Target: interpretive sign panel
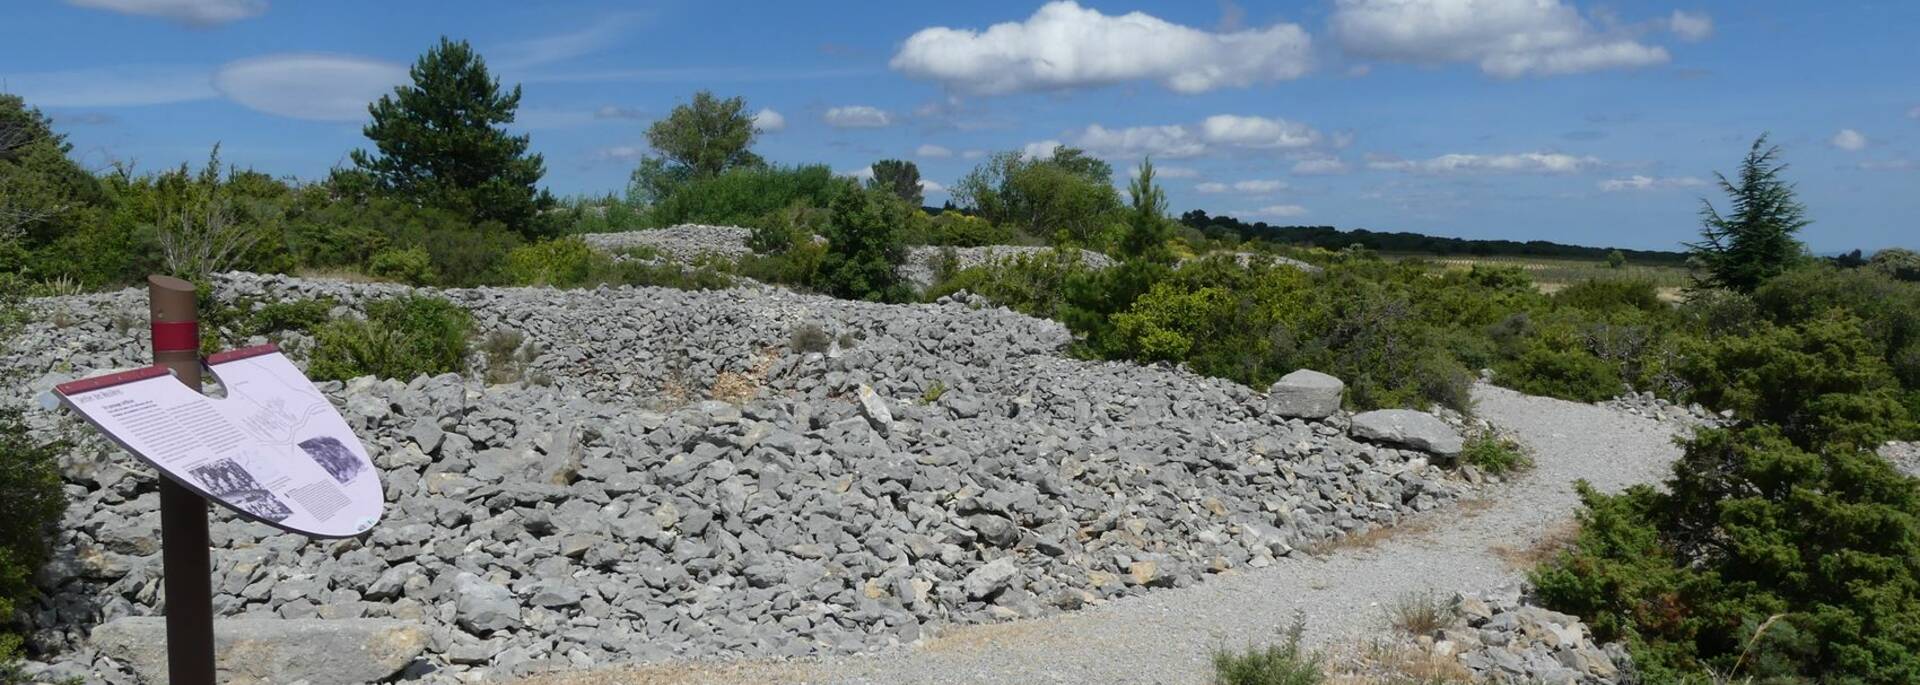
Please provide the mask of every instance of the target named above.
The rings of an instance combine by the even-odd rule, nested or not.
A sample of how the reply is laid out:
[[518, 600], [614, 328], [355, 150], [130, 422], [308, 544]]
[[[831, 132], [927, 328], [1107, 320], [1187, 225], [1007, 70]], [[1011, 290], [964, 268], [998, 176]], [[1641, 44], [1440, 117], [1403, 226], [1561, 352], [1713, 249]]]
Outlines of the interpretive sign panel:
[[323, 394], [271, 344], [216, 354], [206, 362], [225, 389], [225, 398], [206, 397], [178, 381], [161, 366], [66, 383], [55, 389], [63, 400], [106, 435], [174, 481], [253, 520], [313, 537], [348, 537], [367, 531], [384, 512], [383, 489], [365, 449]]

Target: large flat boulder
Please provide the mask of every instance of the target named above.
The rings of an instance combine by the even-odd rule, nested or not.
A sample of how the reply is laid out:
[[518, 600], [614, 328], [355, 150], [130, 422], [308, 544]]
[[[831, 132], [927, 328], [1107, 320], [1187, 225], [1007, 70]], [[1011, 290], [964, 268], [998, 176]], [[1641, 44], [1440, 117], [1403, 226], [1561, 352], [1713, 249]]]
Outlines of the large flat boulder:
[[1270, 412], [1287, 418], [1322, 419], [1330, 416], [1340, 408], [1344, 391], [1344, 382], [1338, 378], [1324, 373], [1306, 369], [1300, 369], [1283, 376], [1270, 387], [1268, 393], [1268, 407]]
[[1361, 413], [1352, 417], [1349, 434], [1358, 439], [1417, 449], [1441, 456], [1450, 457], [1458, 455], [1464, 447], [1463, 438], [1452, 427], [1433, 415], [1420, 411], [1401, 409], [1388, 409]]
[[[215, 622], [217, 681], [229, 684], [258, 684], [304, 682], [313, 685], [354, 685], [385, 680], [402, 670], [422, 654], [429, 634], [419, 623], [393, 619], [222, 619]], [[166, 628], [164, 617], [123, 617], [94, 628], [90, 641], [101, 652], [131, 667], [145, 683], [160, 685], [168, 683]]]

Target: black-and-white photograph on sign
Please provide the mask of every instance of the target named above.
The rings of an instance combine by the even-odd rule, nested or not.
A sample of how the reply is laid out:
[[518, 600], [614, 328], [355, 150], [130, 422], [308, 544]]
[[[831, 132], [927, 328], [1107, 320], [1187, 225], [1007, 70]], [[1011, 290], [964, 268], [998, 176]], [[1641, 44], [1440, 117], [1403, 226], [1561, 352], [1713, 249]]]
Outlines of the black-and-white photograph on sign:
[[299, 447], [310, 457], [321, 466], [339, 483], [344, 485], [350, 482], [364, 470], [366, 464], [335, 437], [321, 436], [300, 442]]
[[222, 459], [189, 470], [194, 479], [203, 485], [205, 491], [217, 498], [234, 504], [260, 518], [276, 522], [283, 521], [294, 512], [259, 483], [252, 474], [231, 459]]

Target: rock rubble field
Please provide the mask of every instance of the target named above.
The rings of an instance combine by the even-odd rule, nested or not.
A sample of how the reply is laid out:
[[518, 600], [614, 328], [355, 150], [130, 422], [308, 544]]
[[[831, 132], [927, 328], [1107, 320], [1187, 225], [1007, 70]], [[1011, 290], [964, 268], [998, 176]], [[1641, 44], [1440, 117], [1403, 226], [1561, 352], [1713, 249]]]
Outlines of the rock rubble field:
[[[688, 224], [656, 229], [610, 233], [581, 234], [581, 239], [595, 249], [616, 254], [636, 248], [651, 248], [663, 259], [681, 263], [694, 263], [706, 258], [736, 260], [754, 253], [748, 245], [751, 229], [732, 226], [711, 226]], [[1032, 246], [996, 245], [992, 246], [943, 248], [932, 246], [912, 246], [897, 272], [916, 287], [925, 288], [935, 284], [937, 263], [950, 252], [954, 269], [966, 269], [1017, 258], [1050, 252], [1052, 248]], [[1082, 262], [1094, 268], [1108, 268], [1117, 263], [1105, 254], [1078, 249]]]
[[[471, 310], [481, 336], [512, 330], [524, 336], [522, 381], [488, 385], [481, 374], [321, 383], [380, 466], [387, 493], [387, 518], [358, 540], [314, 541], [215, 512], [214, 607], [221, 617], [333, 621], [329, 640], [391, 643], [399, 630], [417, 649], [378, 655], [404, 676], [431, 682], [468, 682], [536, 672], [691, 657], [770, 657], [850, 653], [912, 643], [952, 626], [1048, 615], [1265, 565], [1337, 536], [1386, 525], [1455, 500], [1470, 488], [1429, 449], [1458, 443], [1460, 422], [1420, 415], [1419, 427], [1449, 436], [1379, 434], [1374, 443], [1349, 436], [1353, 416], [1287, 417], [1266, 393], [1172, 368], [1074, 360], [1062, 352], [1071, 337], [1061, 326], [960, 297], [929, 305], [869, 305], [760, 287], [698, 292], [628, 287], [581, 290], [513, 288], [431, 291]], [[36, 646], [55, 655], [29, 665], [39, 676], [136, 683], [141, 639], [88, 639], [95, 631], [140, 636], [138, 619], [161, 611], [156, 477], [70, 417], [35, 411], [35, 430], [72, 434], [79, 446], [66, 468], [70, 507], [33, 621]], [[34, 395], [66, 380], [147, 363], [143, 290], [34, 300], [38, 315], [0, 362], [32, 381], [14, 392]], [[334, 298], [343, 317], [370, 298], [415, 292], [407, 287], [232, 274], [217, 280], [220, 299]], [[285, 679], [335, 683], [344, 670], [315, 669]], [[818, 326], [827, 349], [806, 349], [797, 330]], [[303, 340], [285, 342], [298, 361]]]

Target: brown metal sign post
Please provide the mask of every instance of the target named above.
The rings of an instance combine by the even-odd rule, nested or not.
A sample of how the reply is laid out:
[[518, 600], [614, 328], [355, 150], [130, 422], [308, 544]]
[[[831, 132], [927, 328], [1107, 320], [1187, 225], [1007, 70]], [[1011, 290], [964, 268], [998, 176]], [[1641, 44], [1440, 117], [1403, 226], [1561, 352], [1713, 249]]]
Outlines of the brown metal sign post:
[[[176, 685], [213, 685], [215, 677], [208, 510], [205, 498], [163, 476], [160, 481], [165, 607], [170, 682]], [[171, 370], [180, 382], [198, 392], [202, 386], [195, 285], [182, 279], [157, 275], [148, 277], [154, 362]]]

